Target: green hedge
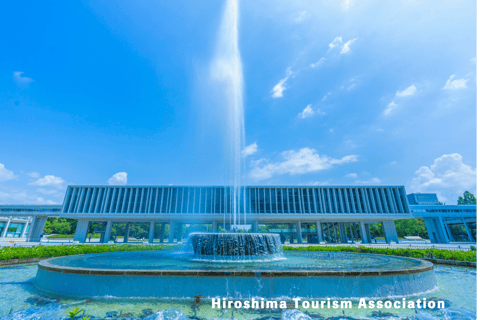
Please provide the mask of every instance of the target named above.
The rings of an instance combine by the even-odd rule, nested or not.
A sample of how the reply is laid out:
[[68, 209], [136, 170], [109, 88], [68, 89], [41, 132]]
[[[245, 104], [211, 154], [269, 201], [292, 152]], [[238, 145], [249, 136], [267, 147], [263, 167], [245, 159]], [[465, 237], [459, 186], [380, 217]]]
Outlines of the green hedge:
[[[49, 239], [72, 239], [74, 238], [74, 234], [54, 234], [56, 235], [51, 235], [45, 236]], [[90, 236], [95, 239], [96, 238], [100, 238], [100, 234], [88, 234], [86, 238], [88, 239]]]
[[159, 250], [169, 250], [178, 249], [178, 246], [158, 245], [127, 245], [76, 245], [54, 246], [17, 247], [5, 247], [0, 249], [0, 260], [35, 258], [52, 257], [72, 255], [109, 252], [130, 251]]
[[360, 247], [338, 246], [328, 246], [330, 247], [322, 246], [294, 247], [284, 246], [282, 250], [289, 251], [319, 251], [342, 252], [350, 252], [371, 253], [406, 257], [423, 258], [427, 258], [462, 261], [467, 261], [476, 262], [476, 251], [453, 251], [433, 248], [423, 249], [410, 249], [398, 248], [394, 249], [386, 248], [369, 248], [361, 246]]

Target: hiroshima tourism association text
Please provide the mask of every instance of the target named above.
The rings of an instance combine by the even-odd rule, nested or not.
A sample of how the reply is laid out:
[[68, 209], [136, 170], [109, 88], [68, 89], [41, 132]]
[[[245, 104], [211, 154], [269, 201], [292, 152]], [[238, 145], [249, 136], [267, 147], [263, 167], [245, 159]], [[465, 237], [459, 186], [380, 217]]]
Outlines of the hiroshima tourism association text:
[[[212, 298], [212, 308], [221, 309], [281, 309], [293, 308], [316, 309], [350, 309], [355, 308], [351, 300], [334, 300], [330, 298], [323, 300], [303, 300], [299, 298], [290, 299], [294, 303], [288, 303], [284, 300], [266, 300], [263, 298], [254, 298], [247, 300], [230, 300], [226, 298]], [[428, 309], [445, 308], [445, 302], [440, 300], [427, 300], [426, 298], [414, 300], [406, 300], [406, 297], [399, 300], [369, 300], [365, 298], [359, 298], [356, 308], [361, 309], [380, 309], [384, 308], [389, 309]]]

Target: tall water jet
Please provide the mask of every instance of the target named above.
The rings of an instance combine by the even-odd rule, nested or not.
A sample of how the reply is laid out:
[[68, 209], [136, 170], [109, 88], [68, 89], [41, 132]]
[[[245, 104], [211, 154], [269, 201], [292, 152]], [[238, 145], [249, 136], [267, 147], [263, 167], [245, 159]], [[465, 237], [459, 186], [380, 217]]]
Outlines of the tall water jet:
[[240, 206], [239, 202], [242, 183], [243, 169], [244, 167], [242, 154], [245, 144], [244, 115], [243, 100], [243, 81], [242, 64], [238, 44], [238, 0], [227, 0], [225, 6], [217, 39], [214, 58], [211, 64], [211, 78], [219, 90], [223, 112], [225, 116], [226, 133], [225, 138], [225, 146], [227, 162], [227, 178], [232, 189], [229, 195], [232, 207], [230, 211], [233, 215], [231, 223], [234, 229], [238, 222], [237, 217]]

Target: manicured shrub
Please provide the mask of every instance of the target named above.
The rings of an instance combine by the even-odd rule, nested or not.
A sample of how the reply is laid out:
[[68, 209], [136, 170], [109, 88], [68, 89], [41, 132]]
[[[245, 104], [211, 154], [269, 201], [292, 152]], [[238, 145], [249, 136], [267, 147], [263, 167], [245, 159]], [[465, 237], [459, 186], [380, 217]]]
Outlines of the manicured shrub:
[[319, 246], [297, 247], [284, 246], [282, 250], [289, 251], [317, 251], [340, 252], [351, 252], [370, 253], [387, 255], [420, 258], [430, 258], [447, 260], [466, 261], [476, 262], [476, 251], [454, 251], [443, 249], [427, 248], [429, 249], [391, 248], [371, 248], [360, 246], [361, 247], [338, 246]]
[[158, 245], [130, 245], [127, 244], [123, 245], [75, 245], [53, 246], [16, 247], [8, 247], [0, 248], [0, 260], [35, 258], [52, 257], [72, 255], [109, 252], [132, 251], [159, 250], [169, 250], [178, 249], [180, 246]]

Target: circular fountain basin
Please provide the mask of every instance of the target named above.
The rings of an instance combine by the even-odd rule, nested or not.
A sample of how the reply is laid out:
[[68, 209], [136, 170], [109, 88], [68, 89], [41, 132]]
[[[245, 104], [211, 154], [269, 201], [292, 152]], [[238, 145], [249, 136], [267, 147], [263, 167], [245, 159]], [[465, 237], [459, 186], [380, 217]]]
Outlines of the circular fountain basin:
[[409, 296], [435, 289], [436, 283], [432, 264], [422, 260], [370, 254], [330, 252], [304, 252], [298, 251], [284, 252], [284, 259], [264, 262], [253, 261], [240, 263], [233, 261], [222, 263], [195, 260], [195, 254], [161, 251], [141, 251], [139, 252], [119, 252], [71, 256], [48, 259], [40, 262], [35, 282], [36, 287], [47, 292], [69, 296], [86, 297], [102, 296], [125, 297], [135, 297], [190, 298], [194, 296], [243, 298], [260, 297], [266, 298], [295, 297], [310, 297], [315, 298], [334, 297], [339, 298]]
[[241, 260], [246, 261], [254, 259], [260, 260], [273, 259], [282, 253], [282, 246], [279, 234], [253, 233], [191, 233], [189, 237], [193, 248], [193, 251], [197, 259], [202, 259], [218, 261], [233, 260]]

